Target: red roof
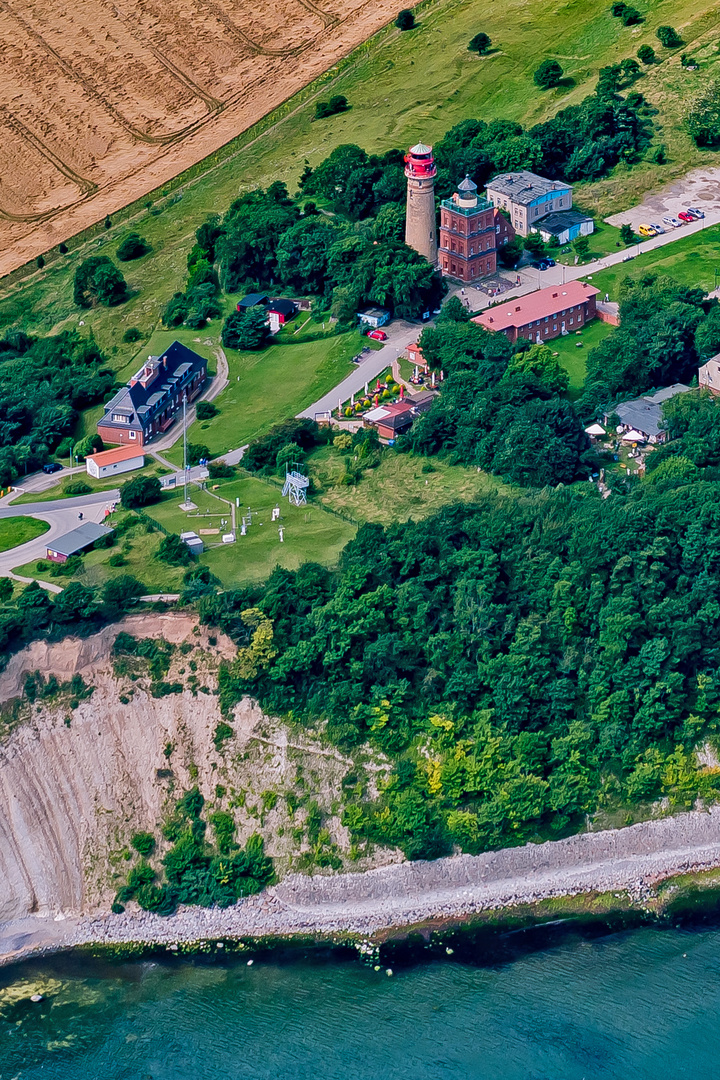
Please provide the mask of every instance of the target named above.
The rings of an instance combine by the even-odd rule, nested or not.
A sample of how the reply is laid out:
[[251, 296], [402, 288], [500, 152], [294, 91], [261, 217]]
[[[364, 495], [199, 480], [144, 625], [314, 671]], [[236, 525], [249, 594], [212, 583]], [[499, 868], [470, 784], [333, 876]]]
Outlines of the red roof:
[[123, 446], [94, 454], [89, 456], [96, 464], [100, 468], [134, 458], [144, 457], [143, 451], [141, 447], [131, 446]]
[[490, 330], [504, 331], [512, 327], [519, 327], [542, 318], [555, 314], [560, 311], [581, 304], [590, 298], [599, 294], [600, 290], [584, 282], [572, 281], [562, 285], [552, 286], [526, 295], [508, 303], [494, 306], [471, 320]]

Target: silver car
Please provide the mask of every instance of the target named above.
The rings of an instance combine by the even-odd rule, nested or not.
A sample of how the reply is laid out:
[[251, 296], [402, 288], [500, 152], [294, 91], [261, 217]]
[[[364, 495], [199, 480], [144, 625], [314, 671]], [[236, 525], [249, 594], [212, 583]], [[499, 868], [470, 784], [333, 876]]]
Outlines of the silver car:
[[663, 223], [673, 228], [678, 228], [682, 226], [682, 222], [678, 218], [672, 217], [663, 217]]
[[657, 223], [650, 223], [650, 227], [655, 230], [656, 234], [664, 234], [666, 231], [664, 227]]
[[690, 214], [694, 217], [698, 219], [703, 219], [705, 216], [704, 212], [698, 208], [688, 207], [686, 212]]

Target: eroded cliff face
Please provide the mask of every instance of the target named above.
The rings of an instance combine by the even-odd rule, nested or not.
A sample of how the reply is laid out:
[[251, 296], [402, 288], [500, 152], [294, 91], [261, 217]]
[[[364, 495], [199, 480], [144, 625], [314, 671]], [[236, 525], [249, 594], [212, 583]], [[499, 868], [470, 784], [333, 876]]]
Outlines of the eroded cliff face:
[[[138, 830], [151, 831], [159, 840], [158, 859], [162, 854], [161, 825], [182, 793], [197, 784], [210, 807], [233, 811], [241, 844], [252, 832], [260, 832], [281, 873], [308, 844], [302, 830], [308, 791], [324, 813], [323, 825], [339, 851], [348, 851], [349, 839], [338, 818], [342, 779], [352, 763], [333, 749], [267, 718], [249, 699], [238, 704], [232, 719], [233, 734], [217, 750], [213, 739], [221, 718], [216, 691], [218, 662], [235, 656], [233, 643], [221, 635], [212, 638], [189, 615], [135, 615], [85, 640], [69, 639], [58, 644], [36, 643], [14, 656], [0, 678], [0, 704], [21, 696], [26, 674], [37, 670], [65, 682], [78, 672], [95, 691], [79, 704], [62, 695], [39, 704], [23, 701], [18, 719], [0, 746], [0, 924], [32, 913], [73, 914], [107, 911], [118, 886], [125, 881], [129, 867], [130, 837]], [[158, 698], [150, 695], [150, 679], [114, 669], [112, 647], [120, 629], [138, 638], [162, 638], [178, 646], [165, 679], [184, 685], [184, 690]]]

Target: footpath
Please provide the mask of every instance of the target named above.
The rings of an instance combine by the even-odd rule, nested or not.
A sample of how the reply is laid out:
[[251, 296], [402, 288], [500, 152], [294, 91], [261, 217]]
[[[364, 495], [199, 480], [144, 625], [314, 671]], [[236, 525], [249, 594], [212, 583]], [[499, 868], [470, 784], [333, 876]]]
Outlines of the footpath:
[[621, 893], [643, 903], [657, 883], [675, 875], [720, 867], [720, 806], [618, 829], [577, 835], [563, 840], [506, 849], [477, 856], [460, 855], [432, 861], [394, 864], [364, 873], [306, 876], [293, 874], [274, 887], [226, 909], [185, 908], [169, 918], [142, 912], [115, 915], [100, 913], [85, 916], [72, 912], [44, 912], [0, 926], [0, 963], [8, 963], [30, 955], [92, 943], [113, 944], [128, 943], [173, 946], [215, 938], [308, 936], [321, 938], [340, 933], [362, 936], [443, 919], [458, 922], [479, 912], [538, 902], [549, 898], [586, 894]]

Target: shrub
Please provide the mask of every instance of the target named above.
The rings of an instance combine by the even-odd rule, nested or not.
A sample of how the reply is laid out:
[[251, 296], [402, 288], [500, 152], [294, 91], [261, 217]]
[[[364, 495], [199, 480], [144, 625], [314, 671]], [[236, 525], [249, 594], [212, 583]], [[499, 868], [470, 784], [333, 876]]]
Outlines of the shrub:
[[352, 443], [352, 437], [348, 434], [344, 433], [333, 437], [333, 446], [337, 449], [341, 451], [349, 449]]
[[150, 690], [151, 696], [156, 699], [183, 692], [184, 686], [179, 682], [175, 682], [171, 683], [166, 681], [160, 681], [152, 684]]
[[227, 348], [246, 350], [256, 350], [261, 348], [266, 342], [269, 335], [269, 327], [264, 309], [255, 307], [246, 312], [234, 311], [224, 321], [221, 337], [223, 345]]
[[638, 10], [630, 6], [626, 6], [621, 17], [623, 24], [627, 26], [637, 24], [643, 21], [643, 18]]
[[220, 479], [229, 478], [235, 476], [236, 472], [235, 468], [229, 465], [223, 460], [209, 462], [208, 468], [210, 479]]
[[693, 100], [686, 115], [686, 123], [690, 134], [698, 147], [715, 147], [720, 145], [720, 80], [713, 80], [705, 85], [699, 93]]
[[535, 72], [533, 78], [536, 85], [542, 89], [547, 89], [555, 87], [558, 85], [563, 75], [563, 69], [557, 60], [547, 59], [543, 61]]
[[210, 454], [209, 448], [203, 444], [188, 443], [187, 448], [187, 464], [191, 466], [195, 466], [199, 464], [201, 460], [205, 460], [209, 458]]
[[163, 312], [162, 319], [163, 325], [167, 327], [175, 327], [181, 325], [184, 321], [189, 311], [189, 305], [184, 293], [180, 292], [176, 292], [166, 306]]
[[214, 403], [209, 401], [199, 401], [196, 407], [196, 415], [199, 420], [205, 420], [210, 419], [218, 414], [219, 411]]
[[662, 45], [667, 48], [676, 48], [682, 45], [683, 41], [675, 29], [670, 26], [665, 25], [658, 27], [656, 34]]
[[159, 545], [155, 556], [160, 560], [170, 565], [177, 566], [187, 566], [194, 560], [188, 547], [178, 534], [170, 534], [163, 537]]
[[130, 261], [141, 257], [148, 253], [151, 249], [151, 245], [136, 232], [130, 232], [117, 248], [116, 254], [119, 261]]
[[334, 95], [328, 102], [320, 101], [316, 103], [315, 119], [322, 119], [349, 110], [349, 105], [346, 98], [342, 95]]
[[220, 722], [216, 727], [213, 740], [216, 750], [220, 751], [222, 746], [234, 733], [233, 728], [225, 722]]
[[491, 46], [491, 39], [485, 32], [480, 32], [471, 39], [468, 45], [468, 50], [475, 52], [481, 55], [485, 54]]
[[64, 254], [68, 253], [68, 248], [66, 244], [64, 242], [59, 244], [58, 249], [59, 253]]
[[116, 578], [109, 580], [104, 586], [102, 595], [106, 611], [111, 617], [124, 611], [141, 595], [146, 591], [142, 583], [130, 575], [121, 575]]
[[625, 10], [627, 5], [621, 0], [615, 0], [611, 7], [611, 12], [612, 16], [617, 17], [621, 17]]
[[109, 557], [108, 561], [108, 565], [112, 567], [121, 567], [127, 564], [127, 560], [124, 555], [120, 552], [116, 552]]
[[45, 264], [45, 260], [43, 256], [39, 255], [36, 259], [36, 264], [39, 270], [40, 269], [44, 268]]
[[146, 857], [153, 853], [155, 846], [155, 841], [151, 833], [141, 831], [135, 833], [131, 839], [131, 845], [141, 856]]
[[395, 26], [402, 31], [406, 31], [414, 28], [416, 24], [413, 12], [409, 9], [402, 9], [399, 13], [395, 21]]
[[128, 295], [127, 285], [121, 272], [107, 256], [92, 256], [83, 261], [75, 272], [73, 294], [74, 302], [84, 308], [90, 308], [97, 304], [103, 304], [107, 306], [114, 306], [125, 301]]
[[81, 495], [89, 493], [92, 489], [91, 486], [82, 480], [78, 480], [74, 481], [68, 481], [63, 486], [64, 493], [70, 495]]
[[121, 505], [126, 509], [133, 509], [149, 505], [158, 501], [161, 495], [161, 489], [160, 480], [156, 477], [139, 475], [124, 483], [121, 488]]
[[143, 335], [139, 329], [135, 327], [130, 327], [124, 333], [122, 339], [124, 343], [133, 343], [141, 340]]
[[656, 56], [654, 49], [649, 44], [644, 44], [637, 50], [637, 55], [641, 62], [647, 65], [655, 64]]
[[630, 245], [636, 242], [635, 234], [631, 225], [629, 224], [622, 224], [620, 231], [620, 236], [623, 243]]

